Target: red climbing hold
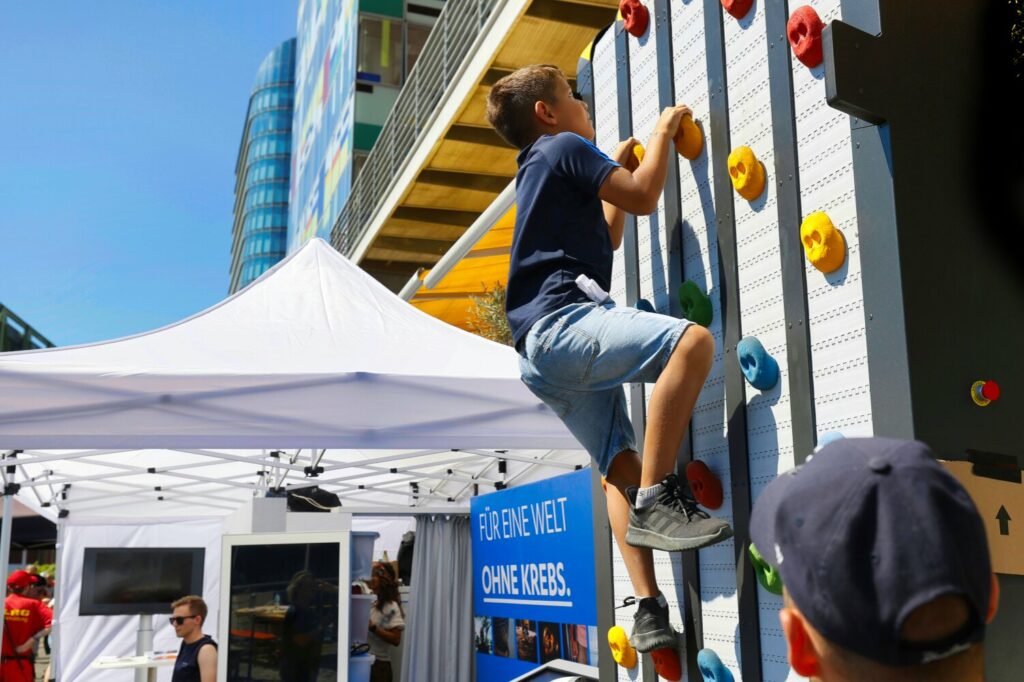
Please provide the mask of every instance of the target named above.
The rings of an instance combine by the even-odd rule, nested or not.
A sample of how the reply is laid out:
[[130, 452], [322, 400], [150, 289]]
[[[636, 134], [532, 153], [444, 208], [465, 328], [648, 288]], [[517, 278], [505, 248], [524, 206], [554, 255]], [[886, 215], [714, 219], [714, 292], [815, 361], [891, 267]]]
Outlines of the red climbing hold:
[[698, 503], [706, 508], [714, 510], [722, 506], [724, 496], [721, 481], [702, 460], [693, 460], [686, 466], [686, 477], [694, 497]]
[[669, 647], [664, 648], [651, 651], [651, 655], [657, 675], [662, 678], [671, 682], [679, 682], [682, 678], [682, 668], [678, 652], [675, 648]]
[[823, 60], [822, 33], [824, 25], [816, 11], [811, 6], [801, 6], [793, 12], [787, 24], [787, 33], [788, 39], [798, 60], [809, 68], [814, 68], [821, 64]]
[[619, 7], [619, 12], [622, 18], [625, 30], [632, 35], [636, 37], [642, 37], [647, 29], [649, 22], [649, 14], [647, 8], [638, 0], [621, 0]]
[[721, 0], [721, 4], [726, 11], [736, 19], [742, 19], [750, 10], [754, 0]]

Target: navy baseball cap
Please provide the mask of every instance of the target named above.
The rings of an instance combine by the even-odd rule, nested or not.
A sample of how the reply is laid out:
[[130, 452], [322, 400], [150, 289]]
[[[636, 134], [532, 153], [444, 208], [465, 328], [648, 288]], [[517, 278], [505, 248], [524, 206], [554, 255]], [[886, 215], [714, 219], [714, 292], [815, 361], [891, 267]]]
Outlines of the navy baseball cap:
[[[991, 592], [991, 564], [983, 521], [964, 487], [936, 461], [932, 451], [921, 442], [878, 438], [851, 438], [831, 442], [806, 463], [780, 475], [758, 497], [751, 516], [751, 539], [764, 561], [777, 571], [789, 597], [814, 628], [831, 642], [871, 660], [889, 666], [916, 665], [954, 655], [983, 639]], [[968, 619], [958, 631], [940, 641], [923, 643], [902, 641], [900, 632], [907, 616], [918, 607], [944, 595], [959, 595], [968, 603]]]

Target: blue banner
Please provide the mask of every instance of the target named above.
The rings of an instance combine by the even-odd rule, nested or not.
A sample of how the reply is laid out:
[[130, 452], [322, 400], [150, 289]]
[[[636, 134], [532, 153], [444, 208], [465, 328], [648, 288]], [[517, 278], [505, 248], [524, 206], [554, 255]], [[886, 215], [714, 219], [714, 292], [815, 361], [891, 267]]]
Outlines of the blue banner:
[[553, 659], [563, 659], [596, 666], [596, 602], [590, 469], [586, 469], [520, 487], [472, 498], [471, 504], [475, 629], [478, 680], [489, 682], [512, 679]]

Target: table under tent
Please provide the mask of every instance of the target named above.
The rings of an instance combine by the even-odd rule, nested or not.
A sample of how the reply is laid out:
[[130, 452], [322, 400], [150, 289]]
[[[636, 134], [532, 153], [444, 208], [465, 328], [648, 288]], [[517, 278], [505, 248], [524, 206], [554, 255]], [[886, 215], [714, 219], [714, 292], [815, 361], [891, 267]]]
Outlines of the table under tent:
[[[440, 542], [465, 545], [445, 583], [432, 583], [432, 602], [420, 610], [447, 604], [453, 628], [466, 628], [467, 636], [429, 640], [411, 635], [405, 654], [427, 668], [471, 660], [472, 620], [469, 574], [468, 499], [475, 494], [571, 471], [588, 459], [556, 416], [520, 383], [516, 352], [443, 323], [406, 304], [322, 241], [314, 239], [242, 291], [204, 312], [155, 331], [104, 343], [0, 355], [0, 449], [6, 508], [14, 497], [59, 523], [56, 655], [59, 679], [124, 679], [88, 667], [105, 643], [120, 642], [130, 650], [137, 622], [126, 616], [103, 620], [80, 618], [81, 554], [88, 543], [133, 547], [206, 546], [202, 596], [221, 611], [218, 633], [228, 631], [224, 603], [230, 571], [220, 552], [246, 544], [245, 537], [287, 537], [310, 543], [329, 535], [338, 543], [338, 576], [347, 593], [350, 534], [367, 514], [382, 520], [417, 517], [416, 567], [442, 571]], [[342, 498], [341, 514], [285, 514], [280, 491], [314, 484]], [[348, 618], [338, 616], [336, 642], [348, 642]], [[338, 645], [337, 670], [347, 670], [348, 647]], [[174, 642], [165, 621], [154, 641]], [[10, 534], [5, 523], [0, 549], [6, 557]], [[410, 633], [415, 626], [416, 595], [414, 589]]]

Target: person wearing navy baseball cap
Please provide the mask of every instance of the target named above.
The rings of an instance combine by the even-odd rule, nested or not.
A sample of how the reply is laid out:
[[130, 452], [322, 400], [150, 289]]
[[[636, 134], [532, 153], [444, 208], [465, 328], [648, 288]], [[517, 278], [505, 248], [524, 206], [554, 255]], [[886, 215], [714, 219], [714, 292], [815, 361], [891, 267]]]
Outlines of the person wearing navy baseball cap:
[[878, 438], [850, 438], [829, 443], [804, 464], [780, 475], [759, 496], [752, 512], [750, 553], [761, 585], [784, 596], [779, 618], [787, 641], [790, 665], [797, 674], [827, 682], [839, 680], [984, 680], [983, 642], [986, 625], [995, 616], [999, 587], [992, 570], [983, 521], [964, 487], [936, 461], [930, 449], [921, 442]]

